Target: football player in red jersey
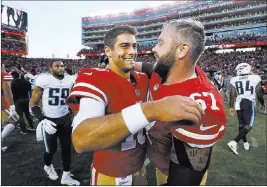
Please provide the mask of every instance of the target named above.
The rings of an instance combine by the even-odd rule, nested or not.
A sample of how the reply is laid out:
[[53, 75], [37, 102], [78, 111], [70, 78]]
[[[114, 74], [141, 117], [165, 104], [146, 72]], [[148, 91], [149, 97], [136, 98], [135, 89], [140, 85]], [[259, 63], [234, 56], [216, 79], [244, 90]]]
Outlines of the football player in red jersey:
[[[5, 68], [3, 63], [2, 67], [1, 78], [1, 115], [2, 120], [7, 122], [8, 124], [4, 127], [2, 132], [1, 133], [1, 140], [3, 141], [4, 138], [12, 132], [15, 128], [16, 123], [17, 123], [19, 118], [15, 110], [15, 107], [13, 99], [13, 95], [12, 93], [10, 84], [13, 79], [11, 75], [5, 72]], [[4, 151], [8, 148], [5, 146], [3, 148], [2, 146], [2, 151]]]
[[[192, 126], [186, 121], [179, 121], [170, 123], [166, 125], [161, 121], [155, 121], [146, 127], [148, 133], [148, 139], [146, 148], [149, 159], [157, 168], [156, 172], [158, 185], [164, 184], [173, 185], [201, 185], [205, 184], [207, 176], [206, 172], [210, 162], [212, 147], [216, 142], [222, 138], [225, 132], [226, 124], [226, 117], [222, 98], [216, 88], [209, 80], [205, 74], [196, 64], [205, 47], [205, 38], [204, 27], [200, 22], [190, 19], [186, 19], [172, 22], [166, 25], [159, 37], [157, 45], [153, 49], [157, 61], [155, 66], [143, 63], [142, 66], [142, 71], [147, 73], [151, 78], [149, 88], [149, 95], [148, 100], [155, 101], [168, 96], [179, 95], [189, 97], [199, 102], [205, 112], [205, 114], [197, 125]], [[140, 68], [140, 63], [135, 69]]]
[[78, 112], [73, 121], [73, 131], [72, 138], [74, 146], [77, 152], [94, 151], [94, 155], [91, 173], [91, 185], [127, 185], [146, 184], [143, 175], [143, 166], [145, 158], [145, 138], [143, 134], [143, 128], [152, 120], [173, 121], [184, 119], [188, 119], [196, 123], [199, 121], [204, 112], [198, 103], [188, 97], [176, 96], [169, 97], [155, 102], [143, 103], [146, 99], [148, 80], [147, 76], [143, 73], [138, 73], [134, 71], [135, 61], [137, 54], [136, 33], [136, 29], [125, 25], [116, 27], [107, 32], [104, 40], [105, 48], [105, 52], [108, 57], [110, 67], [106, 69], [92, 69], [86, 68], [82, 70], [78, 76], [75, 84], [70, 95], [67, 100], [70, 107]]

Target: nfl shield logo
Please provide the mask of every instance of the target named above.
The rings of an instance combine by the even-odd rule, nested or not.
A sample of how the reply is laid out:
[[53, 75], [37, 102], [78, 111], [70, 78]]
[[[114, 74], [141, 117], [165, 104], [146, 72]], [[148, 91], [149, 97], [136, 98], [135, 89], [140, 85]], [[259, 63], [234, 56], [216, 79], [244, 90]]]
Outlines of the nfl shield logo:
[[140, 91], [139, 90], [135, 90], [136, 96], [140, 96]]
[[157, 84], [153, 87], [153, 91], [157, 91], [159, 87], [159, 84]]

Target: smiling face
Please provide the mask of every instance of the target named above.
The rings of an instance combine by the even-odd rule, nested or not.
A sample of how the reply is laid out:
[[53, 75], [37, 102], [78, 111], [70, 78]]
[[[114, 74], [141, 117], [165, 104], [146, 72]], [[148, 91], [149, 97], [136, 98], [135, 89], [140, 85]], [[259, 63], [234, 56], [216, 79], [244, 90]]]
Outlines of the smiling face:
[[136, 39], [135, 35], [125, 33], [117, 36], [116, 41], [113, 47], [114, 48], [106, 47], [106, 53], [110, 58], [111, 64], [115, 66], [116, 66], [116, 68], [126, 73], [132, 70], [134, 70], [136, 57], [137, 57], [137, 48]]

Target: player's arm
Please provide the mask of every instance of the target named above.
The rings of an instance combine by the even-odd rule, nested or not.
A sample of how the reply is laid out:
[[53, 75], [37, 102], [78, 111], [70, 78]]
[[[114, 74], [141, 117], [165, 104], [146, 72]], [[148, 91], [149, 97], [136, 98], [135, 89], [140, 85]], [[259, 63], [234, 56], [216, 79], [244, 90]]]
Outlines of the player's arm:
[[229, 106], [230, 108], [234, 108], [235, 101], [237, 96], [237, 94], [236, 90], [234, 86], [230, 85], [229, 91], [229, 95], [230, 99]]
[[11, 89], [11, 81], [4, 81], [2, 85], [3, 92], [6, 100], [10, 106], [14, 105], [13, 96]]
[[73, 121], [73, 128], [72, 139], [74, 147], [78, 153], [89, 151], [95, 151], [107, 148], [117, 144], [131, 134], [135, 134], [141, 129], [148, 125], [150, 121], [158, 120], [167, 122], [171, 121], [188, 120], [198, 123], [204, 113], [204, 112], [197, 102], [187, 97], [179, 96], [170, 96], [157, 101], [149, 102], [140, 104], [140, 103], [130, 106], [122, 110], [122, 112], [105, 116], [105, 104], [94, 99], [86, 98], [81, 99], [78, 113]]
[[256, 87], [255, 89], [257, 98], [262, 107], [265, 107], [263, 95], [261, 86], [261, 82], [259, 82]]
[[232, 85], [230, 85], [229, 92], [229, 101], [230, 113], [233, 117], [235, 115], [234, 106], [237, 95], [237, 93], [235, 87]]
[[147, 74], [148, 78], [152, 78], [151, 77], [153, 70], [153, 64], [148, 63], [136, 62], [135, 63], [135, 71], [142, 72]]
[[31, 108], [33, 113], [37, 118], [40, 122], [41, 121], [45, 118], [39, 106], [38, 105], [42, 97], [43, 91], [43, 89], [37, 86], [35, 87], [34, 88], [34, 89], [32, 93], [32, 96], [30, 102], [30, 108]]

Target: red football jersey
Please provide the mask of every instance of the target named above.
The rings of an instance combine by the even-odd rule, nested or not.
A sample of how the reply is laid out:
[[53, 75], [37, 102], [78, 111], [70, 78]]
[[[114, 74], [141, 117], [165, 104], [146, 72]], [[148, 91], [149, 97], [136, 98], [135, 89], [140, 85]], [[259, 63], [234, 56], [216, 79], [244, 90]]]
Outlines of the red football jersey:
[[164, 122], [154, 122], [149, 132], [149, 140], [147, 143], [147, 153], [152, 163], [167, 175], [168, 171], [172, 141], [172, 135], [180, 140], [185, 142], [194, 147], [202, 148], [211, 146], [224, 136], [226, 125], [226, 116], [224, 110], [224, 103], [220, 95], [215, 86], [211, 83], [202, 70], [198, 67], [196, 67], [197, 78], [187, 80], [181, 83], [173, 84], [171, 85], [161, 84], [161, 78], [155, 73], [152, 74], [149, 89], [149, 100], [158, 100], [167, 96], [178, 95], [187, 96], [192, 98], [200, 103], [203, 109], [205, 109], [205, 114], [197, 125], [192, 126], [184, 125], [180, 123], [175, 126], [175, 122], [166, 125]]
[[[9, 105], [5, 98], [4, 94], [2, 89], [1, 88], [1, 93], [2, 97], [1, 102], [2, 110], [5, 109], [9, 109]], [[13, 78], [10, 74], [3, 72], [1, 74], [1, 82], [3, 83], [5, 81], [9, 81], [13, 80]], [[3, 85], [0, 86], [3, 87]]]
[[[131, 74], [134, 78], [135, 85], [115, 73], [109, 69], [96, 69], [98, 68], [91, 69], [87, 68], [82, 70], [76, 80], [76, 83], [73, 88], [67, 102], [71, 101], [71, 98], [78, 97], [78, 98], [89, 97], [93, 98], [105, 103], [106, 107], [106, 114], [109, 114], [121, 112], [125, 108], [135, 104], [138, 102], [145, 102], [148, 84], [148, 79], [146, 75], [142, 73], [132, 72]], [[141, 169], [145, 159], [145, 139], [143, 133], [143, 129], [139, 133], [127, 137], [126, 140], [115, 146], [99, 151], [94, 152], [93, 164], [96, 169], [102, 174], [114, 177], [123, 177], [134, 173]], [[72, 109], [77, 111], [77, 104], [68, 104]]]

